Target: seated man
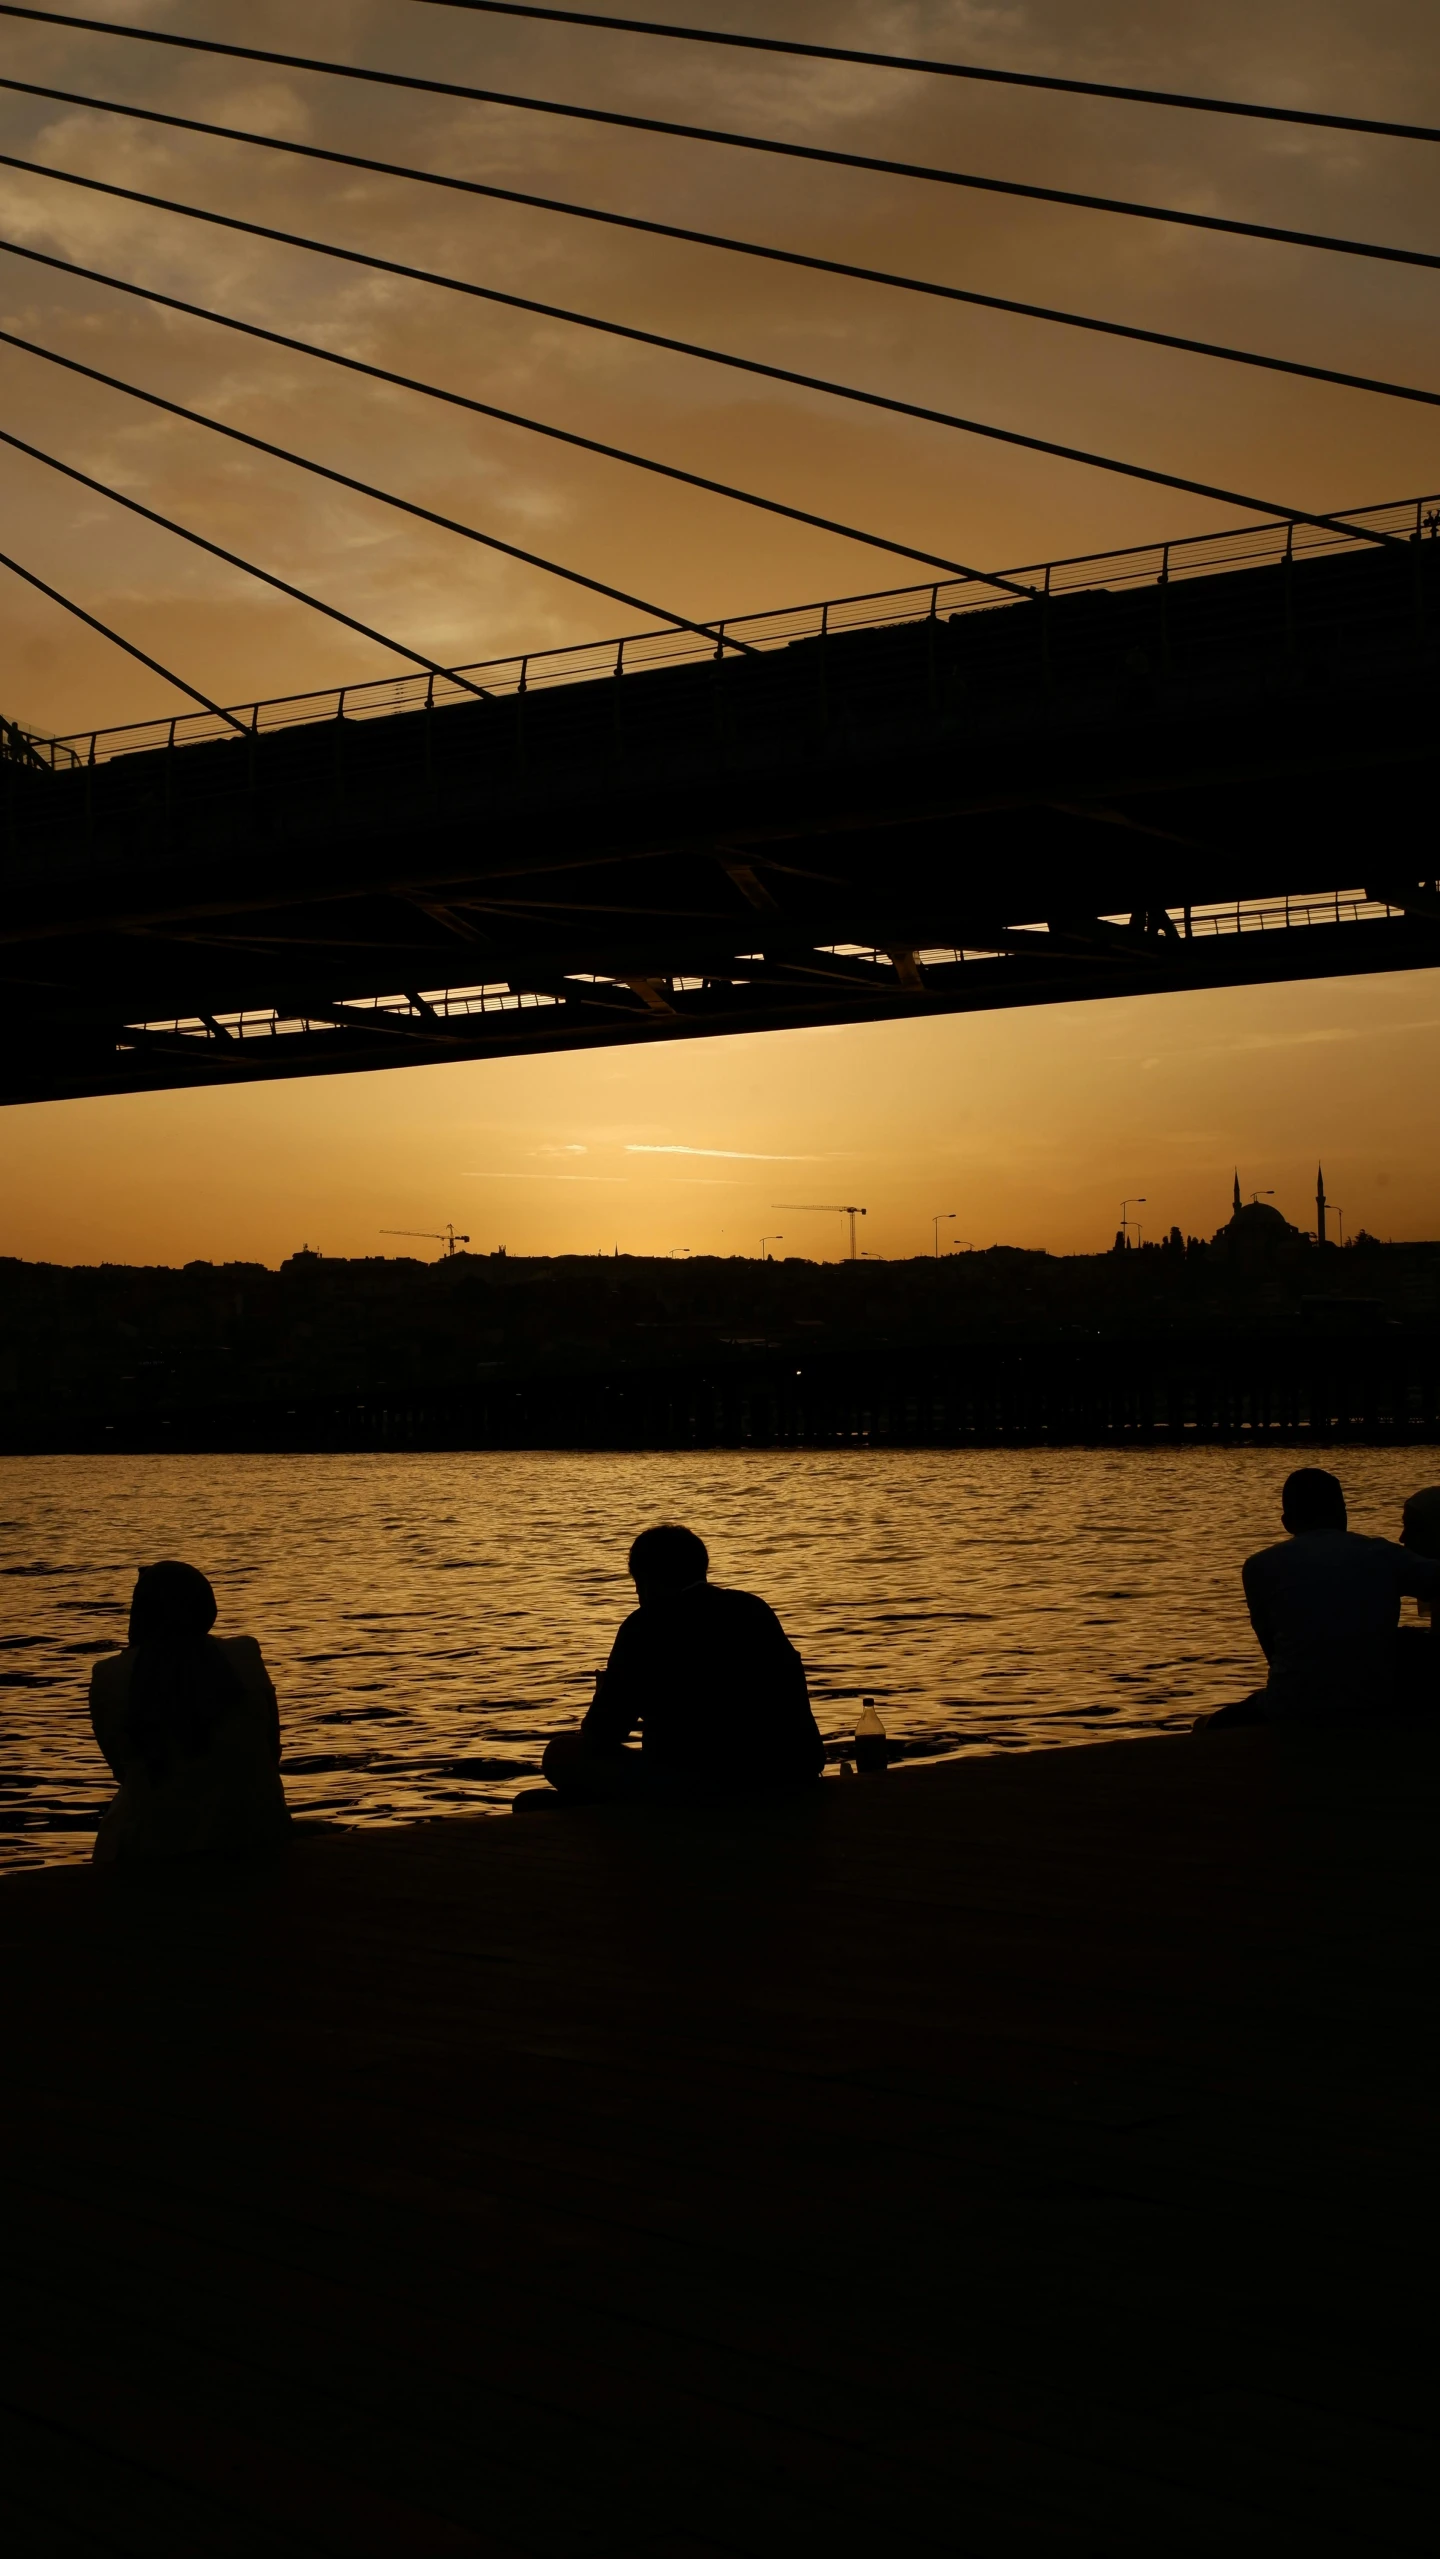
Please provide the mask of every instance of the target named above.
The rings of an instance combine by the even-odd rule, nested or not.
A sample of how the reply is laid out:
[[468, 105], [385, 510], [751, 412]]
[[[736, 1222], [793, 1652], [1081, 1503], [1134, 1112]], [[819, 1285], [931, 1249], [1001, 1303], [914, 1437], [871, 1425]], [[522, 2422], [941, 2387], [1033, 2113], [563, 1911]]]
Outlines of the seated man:
[[1337, 1479], [1325, 1470], [1307, 1466], [1286, 1479], [1281, 1518], [1289, 1539], [1252, 1555], [1243, 1566], [1243, 1581], [1251, 1621], [1270, 1669], [1266, 1689], [1205, 1719], [1208, 1728], [1231, 1723], [1368, 1718], [1393, 1710], [1396, 1700], [1397, 1635], [1401, 1596], [1430, 1597], [1440, 1579], [1440, 1565], [1389, 1541], [1349, 1533], [1343, 1492]]
[[[803, 1666], [772, 1610], [757, 1597], [708, 1582], [708, 1552], [699, 1538], [681, 1526], [661, 1526], [637, 1536], [628, 1558], [639, 1606], [622, 1624], [581, 1731], [552, 1740], [542, 1760], [544, 1774], [563, 1795], [574, 1800], [662, 1800], [808, 1785], [820, 1776], [825, 1752], [810, 1708]], [[638, 1752], [624, 1746], [638, 1726], [641, 1738]]]

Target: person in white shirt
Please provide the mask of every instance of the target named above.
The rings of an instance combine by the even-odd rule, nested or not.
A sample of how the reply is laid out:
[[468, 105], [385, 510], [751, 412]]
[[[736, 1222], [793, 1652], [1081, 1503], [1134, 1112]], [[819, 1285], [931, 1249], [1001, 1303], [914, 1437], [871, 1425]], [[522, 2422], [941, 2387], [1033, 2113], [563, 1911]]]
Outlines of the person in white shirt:
[[[1398, 1639], [1400, 1700], [1405, 1711], [1420, 1715], [1440, 1714], [1440, 1619], [1435, 1618], [1432, 1598], [1418, 1597], [1417, 1612], [1421, 1625], [1402, 1627]], [[1440, 1561], [1440, 1484], [1419, 1490], [1404, 1503], [1400, 1543], [1414, 1556]]]
[[1238, 1723], [1350, 1720], [1382, 1716], [1396, 1705], [1400, 1608], [1404, 1595], [1430, 1600], [1440, 1580], [1440, 1563], [1412, 1547], [1350, 1532], [1343, 1491], [1335, 1475], [1309, 1466], [1291, 1474], [1284, 1487], [1281, 1516], [1288, 1538], [1249, 1557], [1243, 1568], [1243, 1586], [1254, 1630], [1270, 1672], [1265, 1689], [1202, 1720], [1205, 1728]]
[[[1417, 1491], [1406, 1500], [1402, 1517], [1401, 1545], [1418, 1556], [1440, 1561], [1440, 1484]], [[1434, 1614], [1432, 1598], [1421, 1596], [1417, 1603], [1420, 1616], [1430, 1620]]]

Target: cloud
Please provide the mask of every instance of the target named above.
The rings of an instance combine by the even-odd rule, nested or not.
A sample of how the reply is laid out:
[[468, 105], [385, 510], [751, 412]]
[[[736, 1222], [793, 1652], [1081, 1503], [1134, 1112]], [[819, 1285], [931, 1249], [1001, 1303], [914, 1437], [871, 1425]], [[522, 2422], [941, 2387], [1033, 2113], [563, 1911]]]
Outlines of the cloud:
[[806, 1163], [832, 1160], [821, 1155], [775, 1154], [671, 1144], [629, 1143], [623, 1151], [632, 1155], [680, 1156], [703, 1159], [777, 1163]]
[[1138, 1059], [1117, 1054], [1117, 1062], [1138, 1063], [1147, 1070], [1182, 1058], [1236, 1056], [1308, 1047], [1324, 1047], [1440, 1029], [1440, 1016], [1406, 1021], [1381, 1022], [1365, 1025], [1328, 1026], [1288, 1031], [1246, 1033], [1212, 1043], [1189, 1044]]

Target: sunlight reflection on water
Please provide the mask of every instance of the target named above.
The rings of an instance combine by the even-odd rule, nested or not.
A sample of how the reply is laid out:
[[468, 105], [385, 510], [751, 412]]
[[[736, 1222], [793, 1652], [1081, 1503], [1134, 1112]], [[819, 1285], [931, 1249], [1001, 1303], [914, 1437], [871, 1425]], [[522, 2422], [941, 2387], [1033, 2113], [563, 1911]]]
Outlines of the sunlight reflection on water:
[[[875, 1693], [892, 1734], [928, 1752], [1033, 1747], [1184, 1727], [1196, 1712], [1254, 1686], [1260, 1667], [1239, 1592], [1241, 1558], [1278, 1533], [1278, 1496], [1293, 1450], [1026, 1450], [0, 1458], [0, 1866], [83, 1858], [108, 1790], [84, 1704], [91, 1660], [120, 1643], [136, 1564], [178, 1554], [209, 1572], [221, 1603], [220, 1631], [258, 1636], [281, 1695], [287, 1795], [297, 1811], [382, 1824], [458, 1810], [500, 1809], [536, 1771], [545, 1740], [580, 1714], [631, 1594], [623, 1564], [630, 1536], [656, 1518], [683, 1517], [707, 1538], [715, 1578], [759, 1590], [777, 1609], [806, 1662], [821, 1730], [832, 1739], [850, 1732], [861, 1692]], [[1356, 1528], [1394, 1536], [1404, 1495], [1440, 1471], [1429, 1451], [1362, 1448], [1337, 1458]]]

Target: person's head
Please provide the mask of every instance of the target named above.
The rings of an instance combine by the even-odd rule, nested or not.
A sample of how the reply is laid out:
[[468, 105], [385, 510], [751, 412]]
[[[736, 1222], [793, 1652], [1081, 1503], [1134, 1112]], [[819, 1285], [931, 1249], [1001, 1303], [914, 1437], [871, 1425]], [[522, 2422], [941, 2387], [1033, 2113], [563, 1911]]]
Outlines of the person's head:
[[163, 1561], [140, 1568], [132, 1597], [129, 1624], [130, 1645], [158, 1644], [171, 1646], [201, 1643], [209, 1633], [217, 1617], [217, 1604], [209, 1580], [195, 1568], [179, 1561]]
[[1417, 1491], [1405, 1502], [1402, 1520], [1401, 1544], [1425, 1558], [1440, 1560], [1440, 1484]]
[[1291, 1535], [1344, 1531], [1348, 1523], [1346, 1504], [1339, 1480], [1329, 1471], [1316, 1467], [1304, 1467], [1291, 1473], [1285, 1482], [1282, 1498], [1282, 1523]]
[[653, 1600], [661, 1600], [704, 1581], [708, 1572], [709, 1554], [701, 1539], [687, 1528], [674, 1524], [663, 1524], [644, 1531], [632, 1543], [627, 1564], [642, 1606]]
[[221, 1646], [207, 1642], [218, 1611], [210, 1581], [194, 1567], [171, 1559], [140, 1568], [131, 1602], [128, 1640], [135, 1653], [128, 1712], [129, 1739], [156, 1783], [161, 1783], [177, 1754], [184, 1757], [207, 1751], [217, 1721], [236, 1700], [236, 1678]]

